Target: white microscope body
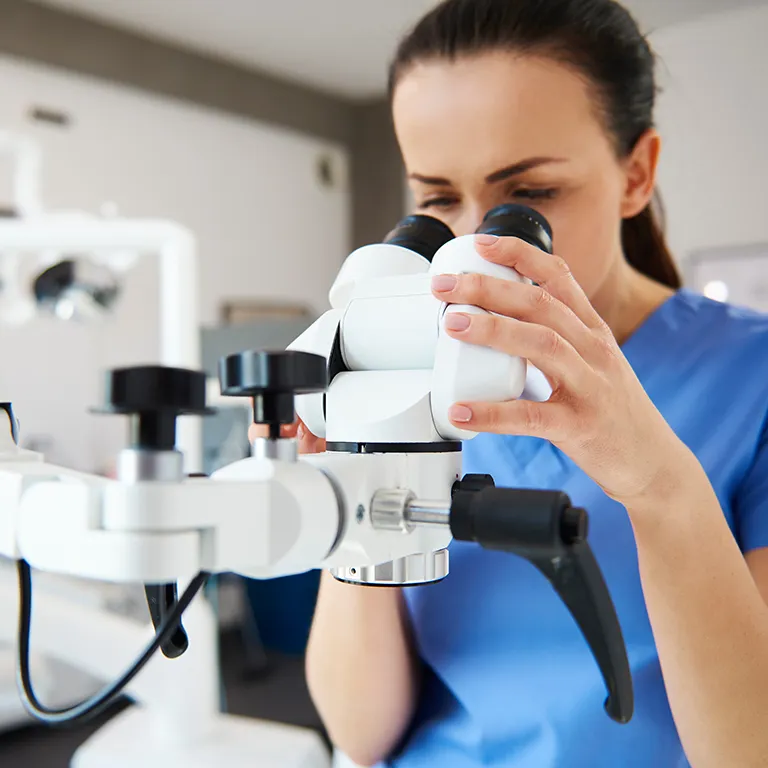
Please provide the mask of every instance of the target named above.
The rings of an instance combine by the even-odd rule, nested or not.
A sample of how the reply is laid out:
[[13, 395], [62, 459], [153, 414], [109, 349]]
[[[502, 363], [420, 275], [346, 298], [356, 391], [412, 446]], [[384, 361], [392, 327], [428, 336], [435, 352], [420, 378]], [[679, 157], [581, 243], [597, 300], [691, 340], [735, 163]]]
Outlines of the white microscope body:
[[328, 471], [343, 486], [348, 511], [362, 514], [348, 517], [349, 533], [323, 562], [338, 577], [351, 582], [406, 584], [434, 581], [447, 575], [450, 530], [428, 527], [411, 529], [395, 519], [387, 532], [381, 507], [397, 503], [392, 493], [381, 496], [371, 510], [378, 489], [400, 489], [418, 499], [448, 501], [453, 483], [461, 477], [460, 442], [476, 434], [456, 427], [448, 417], [448, 409], [456, 402], [513, 400], [524, 394], [527, 367], [525, 360], [455, 340], [443, 330], [447, 312], [482, 312], [477, 307], [447, 306], [434, 297], [430, 282], [434, 275], [474, 272], [522, 282], [516, 271], [485, 262], [475, 250], [472, 235], [446, 241], [431, 260], [403, 246], [386, 243], [363, 246], [348, 257], [330, 292], [331, 309], [288, 348], [319, 354], [331, 361], [331, 381], [327, 392], [299, 396], [296, 413], [314, 435], [325, 438], [332, 452], [304, 458], [306, 462]]
[[[137, 438], [120, 458], [120, 479], [108, 480], [49, 466], [40, 457], [9, 448], [0, 467], [0, 553], [39, 569], [121, 583], [168, 584], [190, 581], [197, 573], [234, 572], [261, 579], [325, 568], [344, 581], [362, 584], [408, 585], [436, 581], [448, 575], [448, 545], [458, 530], [466, 540], [490, 542], [514, 515], [514, 510], [499, 509], [504, 491], [482, 497], [461, 486], [461, 441], [474, 435], [451, 425], [447, 410], [456, 400], [504, 401], [522, 396], [526, 385], [526, 361], [456, 341], [442, 330], [446, 311], [482, 311], [471, 307], [447, 307], [432, 296], [430, 278], [436, 273], [481, 272], [521, 281], [514, 271], [488, 264], [475, 253], [471, 237], [454, 239], [433, 221], [404, 224], [402, 238], [360, 249], [348, 257], [330, 294], [332, 308], [284, 353], [244, 353], [221, 362], [222, 393], [253, 397], [255, 422], [269, 424], [271, 437], [255, 441], [253, 456], [219, 470], [210, 478], [190, 478], [161, 467], [180, 467], [171, 432], [155, 422], [204, 406], [205, 379], [184, 371], [183, 404], [163, 384], [169, 369], [145, 370], [142, 387], [131, 385], [132, 371], [112, 372], [111, 407], [132, 417]], [[207, 711], [191, 723], [168, 712], [150, 721], [140, 709], [117, 717], [80, 751], [73, 766], [211, 766], [226, 758], [231, 765], [274, 765], [239, 722]], [[566, 573], [568, 586], [556, 583], [569, 561], [571, 543], [584, 555], [583, 525], [577, 521], [571, 537], [571, 517], [545, 519], [533, 506], [521, 514], [523, 538], [512, 548], [535, 561], [559, 589], [595, 649], [595, 635], [608, 646], [623, 709], [616, 719], [631, 717], [631, 681], [627, 700], [628, 665], [609, 596], [598, 595], [597, 618], [580, 619], [567, 591], [576, 580], [580, 598], [591, 598], [596, 574]], [[298, 459], [295, 440], [279, 439], [279, 426], [294, 419], [294, 394], [298, 414], [312, 432], [327, 439], [328, 452]], [[182, 665], [185, 659], [157, 659], [136, 677], [137, 682], [169, 665]], [[606, 671], [596, 650], [615, 705], [616, 683]], [[531, 376], [532, 397], [547, 398]]]

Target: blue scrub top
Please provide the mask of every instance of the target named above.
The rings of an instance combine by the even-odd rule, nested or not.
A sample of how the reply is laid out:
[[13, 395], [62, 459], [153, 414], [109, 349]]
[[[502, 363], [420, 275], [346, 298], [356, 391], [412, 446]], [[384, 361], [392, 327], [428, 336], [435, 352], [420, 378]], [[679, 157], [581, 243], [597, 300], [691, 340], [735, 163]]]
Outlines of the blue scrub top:
[[[453, 542], [449, 577], [439, 584], [404, 591], [426, 675], [418, 712], [400, 753], [389, 764], [398, 768], [437, 766], [444, 768], [681, 768], [687, 765], [669, 707], [641, 587], [634, 537], [625, 509], [611, 500], [567, 457], [549, 443], [536, 438], [482, 435], [464, 445], [464, 472], [492, 474], [498, 486], [561, 489], [590, 514], [590, 541], [613, 598], [627, 645], [636, 696], [634, 719], [627, 725], [614, 724], [602, 710], [606, 693], [600, 673], [578, 628], [543, 576], [526, 561], [508, 554], [486, 551], [474, 544]], [[768, 317], [712, 301], [683, 289], [658, 308], [622, 347], [643, 386], [668, 423], [698, 457], [715, 489], [728, 522], [743, 552], [768, 545]]]

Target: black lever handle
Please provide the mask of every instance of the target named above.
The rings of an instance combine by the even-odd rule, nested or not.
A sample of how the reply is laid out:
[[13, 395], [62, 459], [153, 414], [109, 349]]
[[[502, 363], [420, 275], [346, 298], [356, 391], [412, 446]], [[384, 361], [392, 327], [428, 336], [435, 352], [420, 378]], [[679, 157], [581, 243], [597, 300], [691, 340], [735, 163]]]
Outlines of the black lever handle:
[[[178, 602], [178, 592], [176, 583], [166, 583], [168, 584], [144, 585], [145, 594], [153, 626], [156, 631], [162, 626], [168, 617], [172, 613]], [[162, 654], [170, 659], [178, 658], [186, 651], [189, 645], [188, 635], [179, 619], [174, 632], [161, 646]]]
[[620, 723], [628, 723], [633, 714], [634, 704], [632, 679], [623, 636], [613, 603], [598, 565], [586, 540], [587, 516], [585, 511], [572, 507], [569, 497], [559, 492], [488, 487], [476, 490], [463, 490], [460, 486], [453, 496], [450, 521], [453, 536], [458, 540], [477, 542], [485, 548], [509, 552], [528, 559], [545, 575], [567, 607], [582, 632], [601, 671], [608, 693], [605, 708], [611, 718]]

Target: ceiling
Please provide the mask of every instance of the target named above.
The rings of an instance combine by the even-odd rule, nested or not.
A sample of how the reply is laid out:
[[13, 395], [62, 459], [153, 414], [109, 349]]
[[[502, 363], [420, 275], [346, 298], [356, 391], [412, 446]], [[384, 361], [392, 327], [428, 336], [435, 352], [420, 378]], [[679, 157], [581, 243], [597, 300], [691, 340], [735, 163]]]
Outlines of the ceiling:
[[[342, 96], [358, 99], [381, 95], [385, 88], [387, 64], [400, 35], [437, 0], [228, 0], [37, 0], [43, 3], [178, 44], [243, 65], [256, 68]], [[646, 28], [650, 30], [694, 18], [706, 13], [763, 3], [767, 0], [625, 0]]]

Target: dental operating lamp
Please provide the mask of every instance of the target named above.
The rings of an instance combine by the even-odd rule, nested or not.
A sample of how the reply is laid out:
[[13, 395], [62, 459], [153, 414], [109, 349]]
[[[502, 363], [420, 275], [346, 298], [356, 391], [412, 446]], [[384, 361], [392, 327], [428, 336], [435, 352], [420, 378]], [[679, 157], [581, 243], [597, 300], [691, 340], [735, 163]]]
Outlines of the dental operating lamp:
[[[588, 543], [588, 516], [560, 492], [495, 487], [491, 476], [461, 476], [461, 444], [476, 435], [451, 423], [447, 410], [456, 401], [507, 401], [522, 397], [546, 398], [540, 375], [521, 359], [452, 339], [443, 328], [449, 312], [483, 312], [475, 307], [444, 305], [430, 291], [433, 274], [479, 273], [523, 282], [514, 270], [487, 262], [475, 252], [473, 236], [455, 238], [446, 226], [428, 216], [405, 218], [383, 242], [362, 247], [348, 256], [330, 292], [330, 309], [285, 351], [247, 351], [222, 359], [219, 374], [222, 395], [250, 399], [255, 423], [265, 425], [267, 436], [254, 441], [252, 455], [205, 477], [186, 475], [175, 435], [178, 416], [207, 414], [204, 373], [192, 369], [158, 366], [119, 369], [107, 373], [103, 409], [129, 418], [132, 444], [119, 455], [117, 479], [106, 479], [47, 464], [41, 456], [9, 446], [0, 456], [0, 553], [18, 560], [21, 589], [19, 686], [31, 712], [48, 723], [68, 722], [101, 711], [159, 648], [170, 658], [185, 652], [181, 614], [210, 574], [232, 572], [260, 580], [326, 568], [339, 580], [365, 587], [409, 587], [449, 579], [449, 546], [453, 538], [526, 558], [547, 578], [572, 615], [591, 650], [607, 688], [606, 711], [616, 722], [627, 723], [633, 715], [632, 683], [622, 633], [608, 589]], [[107, 581], [150, 585], [150, 609], [156, 633], [147, 649], [123, 677], [91, 701], [64, 711], [51, 711], [35, 698], [28, 668], [31, 568]], [[478, 231], [520, 238], [551, 254], [553, 233], [541, 215], [523, 206], [501, 206], [489, 212]], [[297, 414], [313, 433], [326, 439], [326, 453], [298, 457], [297, 440], [281, 437], [281, 426], [294, 423]], [[11, 404], [2, 410], [8, 435], [18, 436]], [[173, 584], [189, 585], [177, 600]]]

